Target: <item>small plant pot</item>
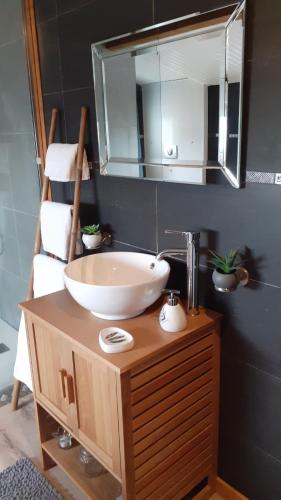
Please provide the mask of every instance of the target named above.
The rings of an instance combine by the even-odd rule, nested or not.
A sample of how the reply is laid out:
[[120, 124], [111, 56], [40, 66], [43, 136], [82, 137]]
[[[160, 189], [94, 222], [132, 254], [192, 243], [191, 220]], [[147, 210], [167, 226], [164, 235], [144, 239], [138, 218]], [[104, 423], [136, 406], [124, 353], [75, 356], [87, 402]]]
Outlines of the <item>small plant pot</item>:
[[93, 249], [99, 247], [101, 243], [102, 237], [101, 233], [99, 232], [94, 235], [84, 234], [82, 234], [82, 240], [87, 250], [88, 249]]
[[237, 286], [239, 281], [237, 277], [236, 271], [230, 274], [226, 274], [219, 272], [216, 268], [213, 272], [212, 277], [213, 282], [217, 291], [224, 292], [230, 292], [235, 290]]

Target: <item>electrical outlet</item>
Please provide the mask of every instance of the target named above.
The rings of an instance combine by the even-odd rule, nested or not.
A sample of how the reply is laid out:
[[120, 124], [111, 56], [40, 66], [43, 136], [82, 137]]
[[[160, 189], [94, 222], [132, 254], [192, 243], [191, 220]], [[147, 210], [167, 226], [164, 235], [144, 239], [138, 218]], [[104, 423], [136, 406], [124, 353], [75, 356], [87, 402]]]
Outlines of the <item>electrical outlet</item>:
[[275, 184], [281, 185], [281, 173], [276, 173], [275, 176]]

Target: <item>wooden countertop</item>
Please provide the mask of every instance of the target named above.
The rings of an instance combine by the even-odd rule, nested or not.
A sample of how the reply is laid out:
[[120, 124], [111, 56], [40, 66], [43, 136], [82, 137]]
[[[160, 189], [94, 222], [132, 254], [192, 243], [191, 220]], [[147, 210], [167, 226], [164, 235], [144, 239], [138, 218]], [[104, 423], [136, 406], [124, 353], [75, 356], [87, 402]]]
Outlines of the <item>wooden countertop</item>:
[[[180, 333], [166, 333], [159, 326], [159, 315], [162, 299], [138, 317], [119, 321], [111, 321], [99, 319], [83, 308], [74, 301], [66, 289], [46, 296], [28, 301], [19, 305], [25, 313], [30, 313], [37, 318], [56, 329], [75, 343], [93, 353], [119, 372], [125, 372], [142, 364], [155, 354], [161, 354], [168, 348], [174, 347], [189, 337], [191, 342], [202, 329], [209, 327], [220, 319], [220, 314], [202, 308], [199, 315], [195, 317], [188, 317], [188, 327]], [[131, 351], [115, 354], [107, 354], [100, 349], [98, 338], [99, 331], [108, 326], [116, 326], [128, 331], [134, 336], [135, 346]]]

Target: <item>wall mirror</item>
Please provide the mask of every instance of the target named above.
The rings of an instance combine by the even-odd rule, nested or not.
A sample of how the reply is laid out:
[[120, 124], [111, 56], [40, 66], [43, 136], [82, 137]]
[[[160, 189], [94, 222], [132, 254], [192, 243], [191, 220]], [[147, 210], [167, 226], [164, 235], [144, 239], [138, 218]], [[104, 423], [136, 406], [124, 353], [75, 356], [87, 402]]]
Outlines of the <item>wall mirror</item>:
[[101, 174], [185, 183], [205, 184], [208, 170], [220, 170], [235, 189], [240, 187], [240, 160], [245, 11], [245, 1], [231, 6], [208, 12], [201, 12], [127, 35], [93, 44], [92, 48], [98, 137]]

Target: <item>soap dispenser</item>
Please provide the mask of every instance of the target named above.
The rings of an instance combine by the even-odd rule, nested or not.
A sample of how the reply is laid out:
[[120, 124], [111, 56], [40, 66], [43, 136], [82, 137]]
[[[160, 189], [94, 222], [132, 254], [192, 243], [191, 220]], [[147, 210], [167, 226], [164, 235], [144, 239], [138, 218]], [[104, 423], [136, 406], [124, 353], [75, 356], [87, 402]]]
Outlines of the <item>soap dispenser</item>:
[[186, 327], [187, 323], [187, 319], [185, 310], [179, 302], [177, 295], [181, 293], [177, 290], [173, 290], [169, 289], [167, 290], [163, 290], [163, 293], [168, 293], [168, 301], [164, 305], [161, 310], [159, 318], [160, 325], [163, 330], [173, 333], [178, 332], [182, 330]]

